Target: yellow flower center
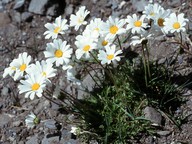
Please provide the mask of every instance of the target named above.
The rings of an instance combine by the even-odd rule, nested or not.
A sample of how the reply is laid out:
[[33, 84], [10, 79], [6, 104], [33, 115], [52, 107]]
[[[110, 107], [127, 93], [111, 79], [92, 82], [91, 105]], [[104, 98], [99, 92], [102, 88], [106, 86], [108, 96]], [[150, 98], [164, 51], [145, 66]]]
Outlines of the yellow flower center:
[[159, 18], [157, 22], [160, 27], [163, 27], [164, 26], [163, 22], [164, 24], [164, 19], [163, 18]]
[[60, 27], [56, 27], [54, 30], [54, 33], [58, 34], [61, 30], [61, 28]]
[[114, 25], [110, 27], [110, 33], [115, 34], [116, 34], [117, 30], [118, 32], [118, 27]]
[[46, 72], [42, 72], [42, 74], [45, 78], [46, 76]]
[[153, 16], [156, 14], [153, 12], [151, 12], [150, 15]]
[[90, 50], [90, 45], [86, 45], [83, 47], [83, 51], [87, 51], [86, 52]]
[[34, 92], [35, 91], [39, 89], [40, 85], [38, 83], [34, 83], [31, 88]]
[[173, 25], [174, 30], [175, 29], [179, 29], [180, 27], [180, 23], [179, 22], [175, 22]]
[[112, 60], [114, 58], [114, 54], [110, 54], [112, 55], [107, 55], [107, 59], [110, 60]]
[[20, 67], [20, 71], [25, 71], [26, 67], [27, 67], [26, 64], [22, 64]]
[[142, 23], [141, 21], [135, 21], [134, 24], [135, 27], [141, 27]]
[[78, 22], [79, 24], [83, 23], [84, 19], [83, 17], [79, 17]]
[[58, 58], [62, 57], [63, 53], [59, 48], [58, 50], [56, 50], [54, 54], [56, 55], [54, 56]]
[[102, 42], [102, 46], [106, 46], [108, 43], [108, 41], [104, 40]]

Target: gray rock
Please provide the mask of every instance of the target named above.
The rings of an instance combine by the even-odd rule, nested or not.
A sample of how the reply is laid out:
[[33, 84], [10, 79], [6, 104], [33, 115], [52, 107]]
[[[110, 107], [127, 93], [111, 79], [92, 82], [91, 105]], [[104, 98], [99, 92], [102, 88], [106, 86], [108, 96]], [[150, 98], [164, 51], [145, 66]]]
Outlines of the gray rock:
[[15, 10], [20, 8], [24, 6], [24, 4], [25, 0], [16, 0], [15, 3], [14, 7], [13, 8], [14, 10], [15, 8]]
[[171, 5], [173, 7], [177, 7], [181, 5], [182, 4], [180, 0], [174, 0], [172, 1], [168, 1], [168, 5]]
[[28, 141], [26, 141], [26, 144], [39, 144], [38, 140], [38, 136], [35, 135], [35, 136], [30, 137]]
[[146, 118], [151, 121], [151, 122], [156, 124], [161, 125], [162, 120], [162, 116], [161, 115], [158, 111], [151, 107], [146, 107], [144, 110], [145, 118]]
[[60, 139], [59, 141], [60, 137], [59, 136], [55, 136], [47, 138], [47, 136], [45, 136], [42, 141], [42, 144], [49, 144], [58, 143], [59, 144], [60, 142], [59, 143]]
[[141, 12], [145, 9], [143, 8], [149, 3], [145, 0], [138, 0], [140, 1], [131, 0], [132, 4], [132, 5], [134, 8], [134, 10], [135, 8], [137, 12]]
[[7, 96], [9, 92], [9, 88], [4, 86], [1, 92], [2, 97], [3, 96]]
[[161, 136], [166, 136], [170, 135], [171, 132], [169, 131], [158, 131], [157, 134]]
[[13, 0], [2, 0], [2, 3], [7, 4]]
[[[71, 140], [66, 141], [65, 139], [61, 139], [60, 143], [63, 144], [80, 144], [79, 140], [69, 139]], [[97, 144], [96, 142], [95, 144]]]
[[0, 115], [0, 128], [2, 128], [2, 127], [10, 122], [13, 116], [9, 115], [5, 113], [1, 114]]
[[19, 144], [26, 144], [22, 141], [21, 141], [19, 142], [17, 143]]
[[[83, 84], [82, 88], [79, 88], [82, 90], [78, 90], [78, 99], [83, 99], [85, 95], [89, 94], [85, 91], [87, 90], [89, 92], [91, 92], [95, 89], [93, 88], [98, 88], [98, 84], [99, 86], [100, 84], [103, 79], [103, 74], [101, 70], [97, 70], [95, 71], [90, 71], [89, 74], [86, 75], [82, 82], [82, 86]], [[83, 89], [85, 88], [86, 90]], [[93, 79], [94, 77], [94, 81]]]
[[11, 15], [13, 21], [17, 23], [21, 23], [21, 14], [18, 12], [13, 12]]
[[28, 10], [30, 12], [37, 14], [41, 14], [41, 15], [45, 14], [46, 8], [45, 10], [47, 3], [48, 5], [48, 1], [50, 0], [31, 0]]
[[65, 14], [68, 15], [72, 14], [73, 12], [73, 6], [74, 5], [70, 4], [65, 8]]
[[46, 13], [46, 15], [52, 16], [56, 16], [57, 15], [57, 11], [56, 11], [59, 7], [59, 5], [57, 4], [55, 4], [50, 7], [48, 9]]
[[46, 128], [53, 129], [57, 129], [56, 124], [55, 126], [56, 122], [56, 121], [52, 119], [48, 119], [50, 120], [46, 120], [44, 121], [44, 125]]
[[40, 102], [36, 108], [35, 107], [34, 113], [39, 114], [41, 111], [46, 109], [50, 107], [50, 101], [46, 100], [45, 100], [41, 102]]
[[5, 13], [0, 12], [0, 27], [4, 27], [5, 26], [11, 22], [11, 20], [7, 14]]
[[[102, 82], [104, 78], [104, 74], [103, 70], [94, 70], [89, 72], [91, 73], [89, 74], [84, 78], [83, 83], [86, 87], [87, 86], [89, 91], [92, 91], [95, 85], [97, 88], [96, 84], [92, 78], [93, 77], [98, 84], [101, 84], [101, 80]], [[91, 82], [92, 81], [91, 85], [89, 82]]]
[[33, 17], [32, 13], [26, 12], [25, 12], [21, 14], [21, 20], [25, 22], [31, 22]]
[[16, 127], [17, 127], [21, 125], [21, 121], [20, 120], [18, 121], [13, 122], [13, 126]]
[[2, 2], [0, 0], [0, 12], [3, 12], [4, 8]]

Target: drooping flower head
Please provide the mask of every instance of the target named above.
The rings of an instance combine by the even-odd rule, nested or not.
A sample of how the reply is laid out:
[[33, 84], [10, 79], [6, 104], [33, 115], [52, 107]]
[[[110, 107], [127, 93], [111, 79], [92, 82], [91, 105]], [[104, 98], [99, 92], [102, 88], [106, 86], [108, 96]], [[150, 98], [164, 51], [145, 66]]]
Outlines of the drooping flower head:
[[130, 44], [134, 46], [138, 44], [140, 44], [144, 42], [144, 41], [148, 42], [147, 41], [152, 38], [153, 34], [151, 33], [145, 32], [143, 33], [139, 34], [141, 35], [136, 35], [131, 38], [131, 40]]
[[120, 61], [120, 56], [118, 55], [122, 53], [122, 50], [117, 50], [116, 52], [116, 46], [114, 45], [110, 46], [106, 46], [105, 49], [106, 50], [99, 50], [98, 58], [101, 62], [102, 65], [108, 63], [106, 64], [110, 64], [112, 62]]
[[62, 40], [60, 39], [56, 39], [52, 42], [54, 43], [48, 43], [46, 49], [46, 51], [44, 51], [44, 54], [47, 59], [46, 61], [49, 63], [54, 63], [57, 65], [55, 66], [65, 65], [69, 63], [70, 61], [71, 56], [72, 52], [72, 47], [71, 49], [69, 44], [68, 46], [66, 41], [62, 42]]
[[49, 39], [51, 37], [52, 39], [56, 39], [58, 36], [58, 34], [64, 34], [67, 29], [68, 31], [69, 24], [68, 26], [67, 21], [66, 19], [62, 19], [60, 15], [59, 17], [56, 18], [54, 23], [49, 23], [45, 24], [45, 26], [48, 30], [44, 33], [45, 36], [46, 34], [45, 39]]
[[185, 28], [186, 22], [190, 21], [188, 19], [184, 18], [184, 14], [183, 13], [176, 15], [176, 13], [172, 13], [168, 18], [165, 18], [165, 22], [163, 23], [164, 25], [164, 30], [166, 33], [171, 32], [169, 33], [180, 32], [185, 32], [186, 30]]
[[37, 117], [34, 113], [30, 112], [32, 113], [28, 115], [27, 116], [25, 120], [25, 121], [27, 128], [32, 128], [39, 123], [40, 123], [40, 119], [38, 118]]
[[76, 11], [76, 15], [72, 14], [71, 13], [70, 20], [70, 25], [71, 27], [75, 27], [76, 32], [77, 31], [81, 25], [86, 25], [87, 23], [85, 20], [86, 16], [90, 13], [88, 10], [87, 11], [85, 6], [81, 6], [77, 12]]

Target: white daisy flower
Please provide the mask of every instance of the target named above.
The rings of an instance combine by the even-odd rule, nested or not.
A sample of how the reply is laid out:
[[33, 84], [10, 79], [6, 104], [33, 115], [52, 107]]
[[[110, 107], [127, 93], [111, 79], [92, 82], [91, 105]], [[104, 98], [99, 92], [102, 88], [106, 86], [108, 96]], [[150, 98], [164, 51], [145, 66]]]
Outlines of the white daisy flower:
[[25, 80], [21, 80], [20, 82], [22, 83], [18, 86], [19, 90], [19, 94], [23, 93], [27, 93], [25, 94], [25, 98], [29, 98], [28, 97], [32, 100], [34, 99], [35, 95], [38, 95], [36, 96], [41, 97], [44, 89], [45, 89], [46, 84], [44, 83], [46, 83], [45, 78], [41, 75], [39, 75], [35, 74], [35, 71], [34, 74], [33, 74], [27, 75], [27, 79]]
[[56, 39], [59, 33], [60, 34], [64, 34], [67, 29], [68, 31], [69, 25], [67, 24], [67, 20], [65, 19], [61, 19], [61, 16], [60, 16], [56, 18], [54, 23], [49, 23], [45, 24], [45, 27], [49, 30], [43, 33], [45, 34], [42, 35], [46, 35], [45, 38], [46, 39], [50, 39], [48, 38], [52, 37], [52, 39]]
[[[98, 38], [100, 34], [101, 30], [101, 28], [104, 22], [99, 18], [96, 18], [90, 21], [90, 22], [86, 27], [83, 33], [91, 33], [90, 34], [90, 36], [95, 39], [96, 38]], [[82, 34], [84, 35], [86, 34]]]
[[125, 24], [125, 20], [123, 19], [119, 20], [119, 18], [113, 18], [110, 16], [108, 20], [103, 25], [101, 28], [101, 33], [105, 35], [106, 35], [107, 38], [113, 39], [116, 35], [120, 35], [126, 32], [125, 28], [123, 28], [124, 24]]
[[145, 7], [145, 11], [144, 9], [143, 14], [147, 15], [146, 16], [146, 18], [152, 19], [155, 20], [158, 13], [162, 10], [163, 10], [165, 9], [158, 4], [156, 3], [154, 4], [149, 4], [146, 6]]
[[51, 81], [49, 80], [48, 79], [55, 76], [56, 74], [56, 72], [57, 70], [53, 68], [53, 64], [51, 63], [45, 62], [47, 61], [42, 60], [41, 62], [37, 61], [36, 62], [35, 64], [31, 64], [31, 68], [29, 69], [28, 69], [27, 73], [30, 74], [35, 72], [36, 74], [41, 75], [47, 80], [48, 80], [49, 83]]
[[14, 80], [17, 80], [24, 76], [24, 74], [26, 71], [26, 70], [30, 68], [29, 62], [30, 64], [31, 60], [31, 56], [29, 55], [25, 52], [18, 55], [20, 56], [18, 58], [13, 60], [10, 64], [11, 68], [15, 69]]
[[48, 38], [52, 37], [52, 39], [56, 39], [58, 36], [58, 34], [62, 34], [66, 33], [63, 31], [66, 31], [68, 29], [69, 25], [67, 24], [67, 20], [65, 19], [61, 19], [61, 16], [60, 16], [56, 18], [54, 23], [49, 23], [45, 24], [45, 26], [48, 30], [44, 33], [45, 36], [46, 34], [45, 39], [50, 39]]
[[27, 115], [27, 116], [25, 120], [25, 121], [27, 128], [34, 128], [34, 126], [38, 124], [39, 122], [40, 124], [40, 118], [39, 120], [35, 114], [31, 112], [31, 114]]
[[169, 18], [165, 18], [165, 20], [163, 24], [164, 24], [164, 28], [163, 28], [166, 33], [170, 32], [171, 33], [184, 31], [183, 32], [187, 31], [186, 30], [185, 28], [186, 22], [190, 21], [188, 19], [184, 18], [184, 14], [182, 13], [178, 15], [174, 14], [176, 13], [171, 13], [173, 14], [170, 14]]
[[144, 32], [145, 31], [144, 28], [147, 28], [147, 23], [144, 22], [144, 20], [146, 16], [144, 15], [142, 15], [139, 19], [138, 16], [135, 14], [133, 14], [132, 17], [128, 15], [126, 20], [127, 24], [127, 25], [126, 29], [129, 30], [131, 29], [132, 34]]
[[122, 53], [122, 50], [117, 50], [116, 52], [116, 46], [114, 45], [110, 46], [106, 46], [105, 48], [106, 48], [105, 50], [107, 51], [101, 50], [99, 50], [98, 59], [101, 60], [101, 64], [103, 65], [107, 63], [108, 64], [112, 63], [110, 62], [120, 61], [120, 56], [117, 56]]
[[90, 13], [88, 10], [85, 10], [86, 7], [85, 6], [81, 6], [77, 12], [76, 11], [76, 15], [72, 14], [71, 13], [70, 20], [70, 25], [71, 27], [75, 27], [76, 32], [77, 31], [81, 25], [86, 25], [87, 23], [85, 20], [86, 16]]
[[56, 65], [56, 66], [65, 65], [69, 63], [70, 61], [71, 55], [73, 51], [72, 52], [72, 47], [71, 49], [69, 44], [68, 46], [66, 41], [62, 42], [62, 40], [60, 39], [56, 39], [52, 41], [54, 42], [52, 43], [48, 43], [46, 48], [46, 52], [45, 50], [44, 54], [47, 59], [47, 63], [54, 63], [55, 61]]
[[96, 45], [97, 46], [93, 39], [89, 37], [81, 36], [83, 35], [78, 35], [76, 38], [75, 45], [77, 46], [77, 50], [75, 52], [76, 58], [79, 59], [82, 57], [86, 59], [89, 59], [90, 57], [90, 53], [88, 53], [94, 49], [96, 49]]

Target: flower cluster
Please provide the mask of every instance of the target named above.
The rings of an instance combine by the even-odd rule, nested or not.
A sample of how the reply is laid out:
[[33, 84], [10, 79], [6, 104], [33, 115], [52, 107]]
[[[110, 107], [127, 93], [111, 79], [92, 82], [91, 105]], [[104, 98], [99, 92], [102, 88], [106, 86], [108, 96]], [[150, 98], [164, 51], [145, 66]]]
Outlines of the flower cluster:
[[[51, 83], [50, 78], [55, 77], [57, 72], [56, 68], [61, 67], [67, 71], [67, 79], [79, 85], [81, 84], [80, 80], [75, 78], [75, 66], [81, 61], [93, 61], [98, 62], [102, 65], [108, 65], [117, 64], [121, 59], [123, 55], [123, 49], [121, 46], [121, 38], [126, 37], [129, 33], [132, 38], [130, 44], [134, 45], [142, 43], [143, 40], [148, 38], [155, 34], [156, 31], [161, 31], [163, 35], [170, 33], [186, 32], [185, 26], [189, 19], [184, 18], [184, 13], [178, 14], [169, 10], [166, 10], [157, 3], [147, 5], [142, 15], [140, 16], [136, 14], [130, 15], [123, 19], [121, 19], [111, 16], [105, 21], [99, 18], [91, 19], [89, 23], [86, 18], [90, 12], [82, 5], [76, 13], [77, 14], [71, 14], [70, 21], [60, 16], [55, 19], [56, 22], [44, 24], [47, 29], [44, 34], [46, 39], [52, 39], [53, 41], [47, 44], [44, 53], [46, 60], [38, 61], [32, 64], [29, 63], [33, 60], [26, 52], [19, 54], [18, 58], [13, 60], [8, 67], [4, 71], [3, 77], [10, 75], [15, 80], [20, 80], [19, 93], [25, 93], [26, 98], [34, 99], [35, 95], [41, 97], [43, 92], [47, 84]], [[64, 35], [68, 32], [70, 27], [79, 32], [80, 34], [76, 36], [74, 41], [75, 49], [66, 41], [61, 39], [60, 34], [64, 39]]]

